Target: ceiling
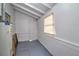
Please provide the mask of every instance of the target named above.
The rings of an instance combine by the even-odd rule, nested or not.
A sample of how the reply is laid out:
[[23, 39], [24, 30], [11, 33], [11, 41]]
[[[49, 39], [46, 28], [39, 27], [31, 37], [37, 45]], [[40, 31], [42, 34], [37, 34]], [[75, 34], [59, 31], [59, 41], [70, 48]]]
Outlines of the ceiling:
[[14, 9], [26, 14], [28, 14], [28, 15], [37, 19], [41, 17], [49, 10], [56, 4], [54, 3], [12, 3], [12, 5], [14, 8]]

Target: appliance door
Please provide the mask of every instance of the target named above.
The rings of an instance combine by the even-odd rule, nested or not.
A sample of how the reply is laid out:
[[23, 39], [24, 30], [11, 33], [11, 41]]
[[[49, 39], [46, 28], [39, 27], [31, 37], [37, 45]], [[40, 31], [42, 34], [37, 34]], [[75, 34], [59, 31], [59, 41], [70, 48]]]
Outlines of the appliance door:
[[10, 56], [11, 54], [10, 53], [12, 45], [12, 41], [11, 32], [10, 30], [11, 26], [9, 25], [5, 25], [5, 23], [4, 22], [0, 22], [0, 55], [5, 56]]

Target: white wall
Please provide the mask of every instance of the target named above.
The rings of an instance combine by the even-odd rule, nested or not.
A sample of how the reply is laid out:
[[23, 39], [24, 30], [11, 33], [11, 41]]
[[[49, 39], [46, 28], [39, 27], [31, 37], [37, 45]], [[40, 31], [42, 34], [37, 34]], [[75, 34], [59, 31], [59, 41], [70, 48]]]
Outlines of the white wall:
[[0, 4], [0, 16], [1, 14], [1, 2]]
[[[7, 3], [6, 3], [5, 7], [5, 11], [11, 16], [11, 24], [13, 24], [9, 26], [12, 28], [11, 33], [6, 34], [6, 35], [10, 37], [7, 39], [10, 39], [6, 42], [9, 42], [8, 46], [9, 44], [9, 49], [11, 50], [9, 50], [11, 54], [12, 46], [12, 36], [14, 33], [14, 10], [11, 4]], [[9, 34], [10, 35], [8, 35], [8, 34]], [[7, 46], [7, 48], [8, 48], [8, 47]]]
[[[78, 21], [79, 17], [79, 4], [56, 4], [52, 10], [50, 11], [40, 19], [39, 18], [38, 24], [39, 22], [39, 41], [48, 49], [51, 54], [56, 55], [79, 55], [79, 35], [78, 37], [79, 33], [79, 29], [78, 24], [79, 26], [79, 19]], [[61, 38], [62, 39], [57, 39], [53, 37], [53, 35], [45, 33], [44, 34], [43, 27], [44, 29], [43, 24], [44, 24], [43, 19], [44, 17], [51, 13], [52, 11], [54, 14], [55, 23], [56, 29], [56, 37]]]
[[18, 36], [18, 40], [21, 41], [34, 40], [38, 39], [37, 38], [37, 30], [36, 19], [29, 16], [25, 14], [18, 11], [15, 11], [15, 32], [16, 32]]
[[6, 3], [5, 11], [11, 16], [11, 20], [12, 28], [12, 34], [14, 34], [15, 28], [14, 30], [15, 26], [14, 15], [14, 10], [12, 6], [10, 5], [12, 4]]
[[[2, 40], [2, 30], [1, 26], [2, 26], [0, 22], [0, 47], [2, 47], [1, 43], [2, 44], [1, 42]], [[0, 57], [2, 53], [2, 51], [1, 53], [2, 49], [0, 49]]]

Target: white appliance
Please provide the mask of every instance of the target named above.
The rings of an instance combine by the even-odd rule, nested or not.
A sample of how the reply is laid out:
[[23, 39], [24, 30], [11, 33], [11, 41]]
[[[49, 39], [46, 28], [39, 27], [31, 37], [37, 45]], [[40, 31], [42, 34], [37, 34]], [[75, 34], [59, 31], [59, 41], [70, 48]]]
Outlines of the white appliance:
[[12, 38], [11, 29], [12, 25], [5, 25], [5, 23], [4, 22], [0, 22], [0, 55], [3, 56], [10, 56], [11, 54], [12, 42]]

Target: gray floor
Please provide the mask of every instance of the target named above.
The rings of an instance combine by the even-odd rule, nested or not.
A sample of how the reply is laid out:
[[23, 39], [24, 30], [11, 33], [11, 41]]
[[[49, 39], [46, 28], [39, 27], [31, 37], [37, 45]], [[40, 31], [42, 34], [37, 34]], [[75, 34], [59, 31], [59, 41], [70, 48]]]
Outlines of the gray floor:
[[43, 47], [45, 46], [43, 46], [38, 42], [40, 41], [35, 40], [37, 41], [28, 42], [30, 41], [20, 42], [19, 43], [16, 50], [16, 56], [51, 56], [51, 54]]

